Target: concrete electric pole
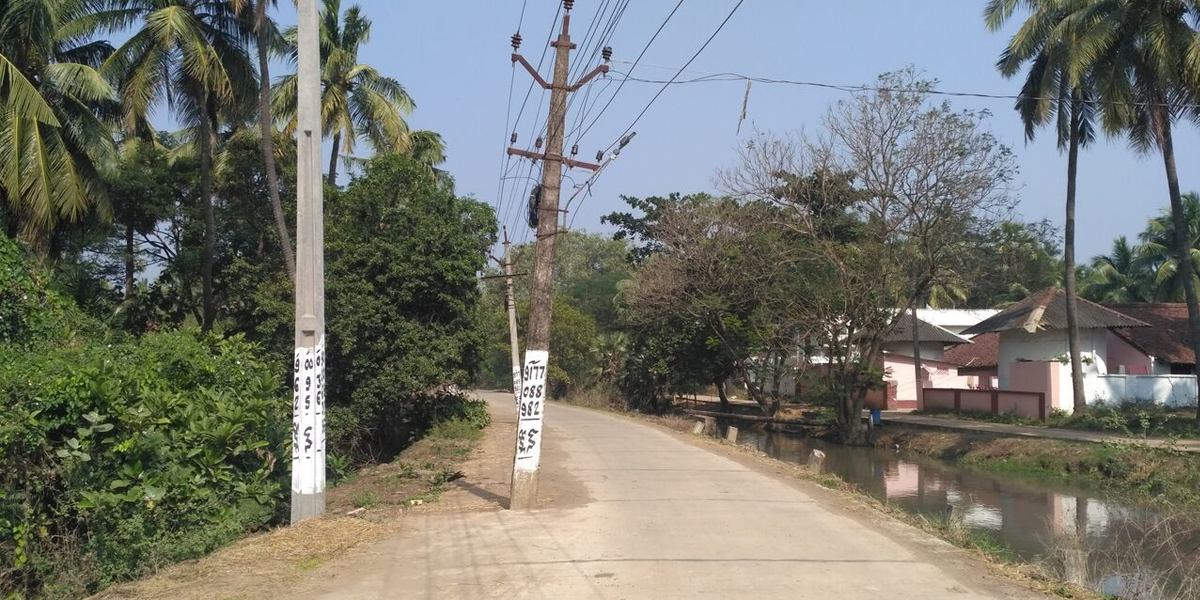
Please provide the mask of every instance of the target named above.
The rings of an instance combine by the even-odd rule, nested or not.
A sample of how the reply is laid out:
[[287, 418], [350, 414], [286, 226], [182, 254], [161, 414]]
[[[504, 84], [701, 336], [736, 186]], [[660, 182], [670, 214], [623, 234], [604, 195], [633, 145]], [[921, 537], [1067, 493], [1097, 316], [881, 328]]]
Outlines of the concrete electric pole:
[[[574, 91], [596, 76], [609, 70], [607, 64], [598, 66], [574, 84], [569, 84], [569, 52], [575, 47], [569, 36], [570, 12], [575, 0], [563, 0], [564, 13], [560, 34], [551, 45], [556, 51], [552, 83], [547, 83], [533, 67], [518, 53], [519, 37], [514, 35], [512, 61], [520, 63], [543, 88], [552, 90], [547, 127], [547, 146], [544, 154], [509, 148], [508, 154], [543, 161], [543, 169], [529, 320], [526, 338], [526, 349], [519, 403], [516, 447], [510, 494], [510, 509], [527, 509], [536, 507], [538, 479], [549, 354], [555, 248], [563, 165], [597, 170], [599, 165], [577, 161], [563, 157], [567, 94]], [[612, 50], [605, 48], [606, 63]]]
[[519, 411], [522, 390], [521, 377], [522, 366], [520, 360], [514, 289], [513, 283], [512, 260], [510, 256], [510, 243], [505, 227], [504, 232], [504, 242], [503, 269], [505, 278], [506, 296], [506, 305], [510, 338], [511, 359], [513, 388], [516, 405]]
[[298, 0], [298, 71], [297, 194], [297, 261], [295, 283], [295, 329], [292, 465], [291, 523], [321, 515], [325, 509], [325, 435], [324, 424], [325, 402], [324, 289], [323, 250], [323, 186], [320, 163], [322, 132], [320, 117], [320, 60], [318, 42], [318, 14], [315, 0]]

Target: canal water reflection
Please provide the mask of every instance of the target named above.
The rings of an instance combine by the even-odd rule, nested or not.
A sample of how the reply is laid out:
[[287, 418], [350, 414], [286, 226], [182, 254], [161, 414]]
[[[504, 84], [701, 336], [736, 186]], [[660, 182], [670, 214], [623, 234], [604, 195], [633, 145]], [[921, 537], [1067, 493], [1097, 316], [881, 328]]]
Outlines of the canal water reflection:
[[[738, 441], [772, 457], [789, 462], [806, 464], [811, 451], [817, 448], [826, 454], [822, 469], [882, 500], [913, 514], [956, 522], [974, 531], [987, 533], [1021, 559], [1030, 562], [1067, 564], [1064, 576], [1084, 583], [1097, 590], [1123, 598], [1147, 599], [1193, 597], [1179, 594], [1179, 580], [1197, 569], [1193, 563], [1200, 561], [1200, 535], [1194, 529], [1169, 523], [1152, 509], [1112, 501], [1093, 490], [1054, 482], [982, 473], [931, 460], [904, 456], [899, 452], [841, 446], [793, 434], [742, 429]], [[1068, 547], [1084, 549], [1074, 550], [1081, 559], [1075, 567], [1061, 557]]]

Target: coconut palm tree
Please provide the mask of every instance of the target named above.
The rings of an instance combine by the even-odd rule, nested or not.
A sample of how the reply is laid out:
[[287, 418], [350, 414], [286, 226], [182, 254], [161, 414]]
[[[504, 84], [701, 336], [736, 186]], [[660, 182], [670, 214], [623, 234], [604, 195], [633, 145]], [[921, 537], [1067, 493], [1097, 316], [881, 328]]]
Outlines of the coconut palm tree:
[[250, 28], [254, 31], [258, 62], [259, 80], [258, 116], [264, 168], [274, 220], [280, 240], [286, 270], [290, 279], [295, 279], [295, 258], [279, 192], [278, 175], [274, 144], [274, 127], [272, 115], [271, 86], [269, 71], [269, 51], [275, 44], [274, 37], [278, 35], [275, 25], [267, 14], [268, 7], [276, 5], [275, 0], [229, 0], [231, 6], [235, 12], [250, 20]]
[[449, 172], [439, 168], [447, 159], [445, 142], [440, 133], [428, 130], [418, 130], [411, 133], [411, 143], [407, 154], [413, 158], [416, 162], [424, 167], [427, 173], [441, 184], [453, 188], [453, 179]]
[[1145, 302], [1151, 300], [1148, 289], [1151, 273], [1141, 255], [1141, 247], [1130, 244], [1125, 236], [1120, 236], [1114, 240], [1110, 254], [1093, 257], [1088, 279], [1082, 287], [1082, 296], [1095, 302], [1114, 303]]
[[1079, 148], [1094, 140], [1094, 108], [1091, 81], [1087, 74], [1072, 80], [1067, 69], [1076, 58], [1072, 56], [1074, 40], [1059, 28], [1068, 14], [1064, 1], [1056, 0], [991, 0], [985, 10], [985, 21], [993, 31], [1001, 28], [1020, 6], [1031, 12], [1003, 52], [996, 66], [1006, 78], [1014, 77], [1027, 65], [1024, 82], [1015, 107], [1024, 123], [1027, 140], [1032, 141], [1038, 128], [1052, 123], [1056, 125], [1058, 147], [1068, 152], [1063, 259], [1069, 346], [1075, 409], [1086, 408], [1077, 316], [1075, 245], [1075, 215]]
[[257, 76], [246, 52], [253, 34], [226, 0], [91, 0], [100, 7], [94, 18], [114, 32], [140, 22], [140, 28], [103, 63], [102, 71], [117, 81], [127, 128], [145, 116], [160, 103], [175, 111], [177, 119], [193, 129], [199, 150], [200, 176], [200, 194], [204, 217], [204, 233], [201, 270], [203, 293], [202, 329], [211, 329], [216, 317], [213, 283], [213, 269], [216, 231], [212, 191], [212, 164], [214, 136], [222, 117], [235, 122], [243, 122], [254, 105], [253, 99]]
[[[1144, 153], [1157, 148], [1162, 158], [1168, 186], [1178, 270], [1190, 274], [1194, 268], [1187, 218], [1178, 179], [1172, 132], [1173, 121], [1181, 115], [1189, 98], [1194, 98], [1200, 77], [1200, 44], [1191, 24], [1200, 19], [1200, 4], [1192, 0], [1061, 0], [1070, 12], [1062, 25], [1074, 45], [1067, 75], [1073, 84], [1092, 78], [1102, 102], [1102, 123], [1107, 132], [1125, 134], [1135, 148]], [[1200, 305], [1195, 277], [1181, 277], [1188, 310], [1192, 347], [1200, 356]]]
[[[331, 185], [335, 183], [339, 154], [351, 155], [359, 138], [366, 138], [375, 152], [409, 151], [412, 141], [404, 115], [410, 114], [415, 107], [413, 100], [397, 80], [382, 75], [373, 67], [358, 62], [359, 48], [370, 38], [371, 22], [363, 16], [359, 6], [351, 5], [342, 16], [340, 0], [323, 0], [319, 32], [322, 79], [321, 109], [324, 135], [333, 139], [327, 179]], [[273, 100], [276, 116], [289, 122], [284, 131], [291, 133], [296, 129], [297, 100], [297, 77], [293, 74], [284, 77], [277, 83]], [[284, 35], [294, 65], [296, 61], [296, 30], [293, 26]]]
[[1139, 236], [1142, 243], [1138, 251], [1138, 265], [1146, 270], [1153, 289], [1152, 296], [1154, 300], [1177, 302], [1186, 298], [1186, 289], [1189, 278], [1193, 285], [1200, 286], [1200, 196], [1193, 192], [1184, 195], [1182, 201], [1187, 234], [1185, 244], [1189, 244], [1192, 267], [1190, 278], [1182, 276], [1186, 271], [1180, 269], [1173, 217], [1168, 211], [1149, 221], [1146, 228]]
[[54, 233], [62, 224], [76, 222], [93, 212], [103, 220], [112, 217], [99, 171], [116, 153], [110, 130], [100, 115], [113, 109], [114, 91], [95, 68], [112, 49], [108, 43], [89, 39], [94, 30], [84, 17], [87, 9], [85, 0], [2, 0], [0, 4], [0, 193], [7, 234], [21, 237], [42, 255], [50, 250]]

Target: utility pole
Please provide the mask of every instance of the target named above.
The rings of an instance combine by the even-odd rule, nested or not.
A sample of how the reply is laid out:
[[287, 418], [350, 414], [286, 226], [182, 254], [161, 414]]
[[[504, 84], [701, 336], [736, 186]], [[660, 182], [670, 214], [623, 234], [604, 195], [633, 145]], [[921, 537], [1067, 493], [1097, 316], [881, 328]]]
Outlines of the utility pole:
[[510, 256], [510, 243], [505, 226], [503, 233], [504, 239], [503, 269], [505, 278], [506, 294], [506, 304], [510, 337], [511, 362], [513, 389], [516, 406], [519, 411], [522, 389], [522, 379], [521, 375], [522, 367], [520, 359], [516, 313], [516, 308], [513, 283], [512, 262]]
[[598, 66], [574, 84], [569, 84], [569, 52], [575, 47], [569, 36], [570, 12], [575, 0], [563, 0], [564, 13], [560, 34], [551, 45], [556, 51], [552, 83], [547, 83], [533, 67], [518, 53], [520, 38], [514, 34], [512, 61], [520, 63], [543, 88], [552, 90], [547, 127], [547, 145], [545, 154], [509, 148], [507, 153], [543, 161], [542, 192], [537, 232], [530, 312], [526, 338], [526, 349], [518, 414], [517, 438], [510, 492], [510, 509], [527, 509], [536, 507], [538, 480], [549, 355], [555, 248], [563, 165], [597, 170], [600, 166], [563, 157], [567, 94], [576, 90], [595, 76], [607, 72], [611, 49], [604, 48], [605, 64]]
[[295, 348], [293, 364], [294, 381], [292, 445], [291, 523], [323, 514], [325, 509], [325, 435], [324, 424], [325, 400], [324, 289], [323, 248], [323, 186], [320, 161], [322, 134], [320, 119], [320, 62], [318, 44], [318, 14], [315, 0], [298, 0], [298, 71], [297, 196], [297, 253], [295, 285]]

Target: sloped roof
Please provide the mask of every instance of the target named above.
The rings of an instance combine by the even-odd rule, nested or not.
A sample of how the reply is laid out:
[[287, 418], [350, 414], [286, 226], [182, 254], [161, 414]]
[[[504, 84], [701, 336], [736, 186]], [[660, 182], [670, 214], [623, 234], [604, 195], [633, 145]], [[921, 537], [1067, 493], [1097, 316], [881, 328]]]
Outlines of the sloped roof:
[[976, 335], [969, 339], [971, 343], [957, 346], [946, 351], [945, 356], [946, 361], [960, 366], [960, 372], [973, 369], [997, 369], [999, 352], [999, 333], [991, 332]]
[[[1051, 287], [1036, 293], [993, 316], [963, 331], [964, 335], [1014, 330], [1024, 330], [1032, 333], [1042, 330], [1067, 329], [1066, 302], [1065, 291]], [[1077, 302], [1077, 319], [1079, 328], [1102, 328], [1149, 327], [1144, 322], [1093, 302], [1078, 297]]]
[[1109, 307], [1149, 325], [1143, 328], [1118, 329], [1114, 333], [1144, 353], [1160, 361], [1175, 364], [1195, 364], [1195, 353], [1188, 343], [1189, 337], [1188, 315], [1186, 304], [1178, 303], [1138, 303], [1136, 304], [1110, 304]]
[[952, 330], [956, 328], [961, 329], [967, 328], [1001, 312], [995, 309], [939, 309], [926, 308], [917, 310], [918, 318], [929, 323]]
[[[943, 328], [917, 318], [918, 327], [917, 331], [921, 342], [941, 342], [949, 345], [968, 344], [970, 341]], [[891, 343], [913, 341], [912, 325], [913, 319], [910, 312], [904, 312], [900, 317], [895, 327], [885, 341]]]

